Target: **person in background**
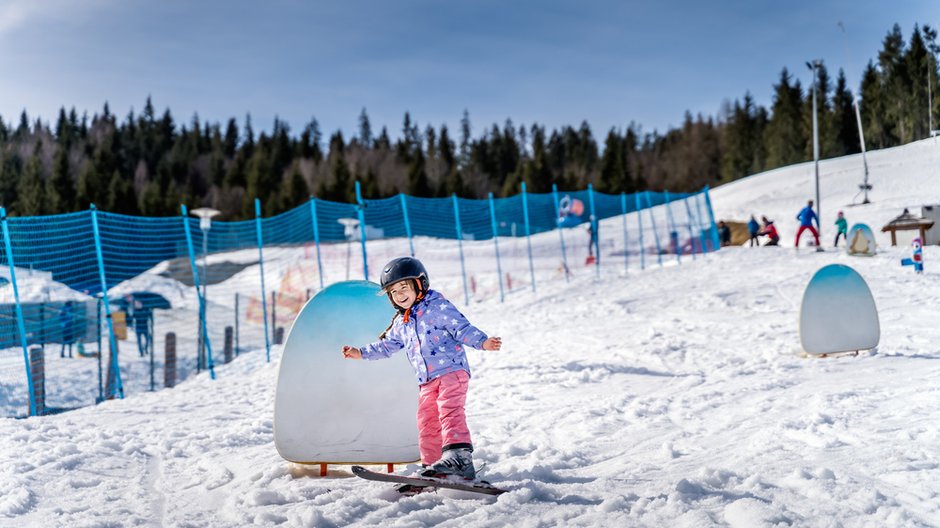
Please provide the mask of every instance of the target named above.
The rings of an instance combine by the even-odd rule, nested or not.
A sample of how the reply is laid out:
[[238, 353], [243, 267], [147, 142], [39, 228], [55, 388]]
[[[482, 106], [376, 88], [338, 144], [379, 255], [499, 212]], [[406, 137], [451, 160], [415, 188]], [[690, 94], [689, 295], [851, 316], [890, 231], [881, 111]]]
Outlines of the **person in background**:
[[837, 227], [837, 233], [834, 244], [834, 247], [838, 247], [840, 237], [844, 238], [847, 242], [847, 222], [842, 211], [837, 212], [837, 218], [835, 224]]
[[780, 238], [772, 220], [768, 220], [766, 216], [762, 216], [763, 228], [759, 233], [759, 235], [768, 236], [769, 240], [763, 246], [778, 246]]
[[718, 226], [718, 232], [721, 246], [724, 247], [731, 245], [731, 233], [730, 229], [727, 224], [723, 221], [719, 221]]
[[[817, 215], [813, 209], [814, 201], [808, 199], [807, 206], [800, 211], [796, 217], [801, 223], [796, 235], [794, 246], [798, 248], [800, 238], [803, 232], [808, 229], [814, 237], [816, 246], [818, 249], [820, 245], [818, 233], [819, 221]], [[815, 221], [816, 228], [812, 227]]]
[[760, 225], [757, 221], [754, 215], [752, 214], [748, 223], [749, 241], [750, 247], [759, 246], [759, 240], [758, 236], [760, 231]]

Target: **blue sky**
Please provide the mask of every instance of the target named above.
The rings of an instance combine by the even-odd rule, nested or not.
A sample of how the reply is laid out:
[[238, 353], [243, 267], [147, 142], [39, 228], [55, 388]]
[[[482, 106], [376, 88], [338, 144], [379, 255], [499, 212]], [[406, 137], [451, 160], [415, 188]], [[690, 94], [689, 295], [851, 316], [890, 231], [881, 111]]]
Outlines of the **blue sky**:
[[[821, 57], [833, 73], [844, 67], [854, 90], [866, 61], [877, 56], [883, 38], [896, 21], [907, 39], [916, 23], [940, 26], [940, 11], [931, 0], [785, 1], [489, 1], [286, 1], [0, 0], [0, 117], [15, 122], [24, 108], [32, 120], [54, 121], [60, 106], [99, 114], [105, 100], [122, 119], [131, 109], [138, 113], [149, 95], [159, 111], [169, 107], [178, 122], [189, 122], [194, 114], [213, 122], [251, 114], [255, 130], [269, 130], [276, 115], [289, 123], [295, 135], [315, 115], [325, 135], [339, 128], [348, 136], [356, 133], [359, 113], [365, 107], [376, 132], [384, 125], [397, 138], [405, 110], [422, 126], [447, 124], [455, 137], [464, 108], [469, 110], [474, 136], [510, 117], [516, 125], [537, 122], [551, 128], [588, 122], [599, 139], [611, 128], [637, 122], [646, 133], [680, 125], [686, 111], [716, 116], [723, 101], [741, 98], [748, 90], [760, 105], [771, 105], [772, 87], [784, 66], [806, 85], [812, 76], [803, 63]], [[841, 19], [847, 29], [847, 44], [837, 24]]]

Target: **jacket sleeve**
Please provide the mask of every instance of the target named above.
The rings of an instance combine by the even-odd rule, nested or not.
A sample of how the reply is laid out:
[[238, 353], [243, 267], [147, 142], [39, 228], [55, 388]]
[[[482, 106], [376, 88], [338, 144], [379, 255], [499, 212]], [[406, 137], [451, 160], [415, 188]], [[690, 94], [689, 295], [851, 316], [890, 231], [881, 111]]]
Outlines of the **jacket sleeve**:
[[475, 349], [482, 349], [483, 343], [488, 337], [485, 333], [470, 323], [467, 319], [452, 303], [443, 298], [436, 302], [437, 307], [440, 311], [440, 316], [443, 320], [443, 328], [458, 342]]
[[404, 344], [400, 336], [400, 326], [397, 321], [387, 333], [385, 338], [359, 348], [363, 359], [368, 360], [375, 360], [387, 358], [404, 348]]

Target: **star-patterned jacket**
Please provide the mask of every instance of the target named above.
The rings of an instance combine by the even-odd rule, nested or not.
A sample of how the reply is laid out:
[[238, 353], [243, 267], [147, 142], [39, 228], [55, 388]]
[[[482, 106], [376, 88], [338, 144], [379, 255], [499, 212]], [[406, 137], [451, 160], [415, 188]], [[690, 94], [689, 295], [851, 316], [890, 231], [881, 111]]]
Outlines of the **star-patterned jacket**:
[[462, 370], [471, 373], [463, 345], [481, 350], [487, 335], [469, 322], [446, 297], [434, 290], [429, 290], [426, 296], [414, 303], [410, 310], [408, 321], [400, 314], [395, 317], [393, 324], [382, 340], [360, 347], [363, 359], [372, 360], [387, 358], [400, 350], [404, 350], [412, 366], [419, 384], [424, 384], [448, 373]]

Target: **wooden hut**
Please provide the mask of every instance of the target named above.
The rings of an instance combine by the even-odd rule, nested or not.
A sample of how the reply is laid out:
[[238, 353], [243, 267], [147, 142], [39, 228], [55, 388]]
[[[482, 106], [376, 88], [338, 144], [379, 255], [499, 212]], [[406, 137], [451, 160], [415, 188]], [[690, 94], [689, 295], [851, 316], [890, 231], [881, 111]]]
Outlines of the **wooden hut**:
[[926, 240], [926, 231], [934, 225], [934, 221], [930, 219], [916, 216], [910, 213], [908, 209], [904, 209], [903, 213], [881, 228], [881, 232], [891, 232], [891, 246], [897, 246], [896, 235], [896, 231], [917, 230], [922, 242]]

